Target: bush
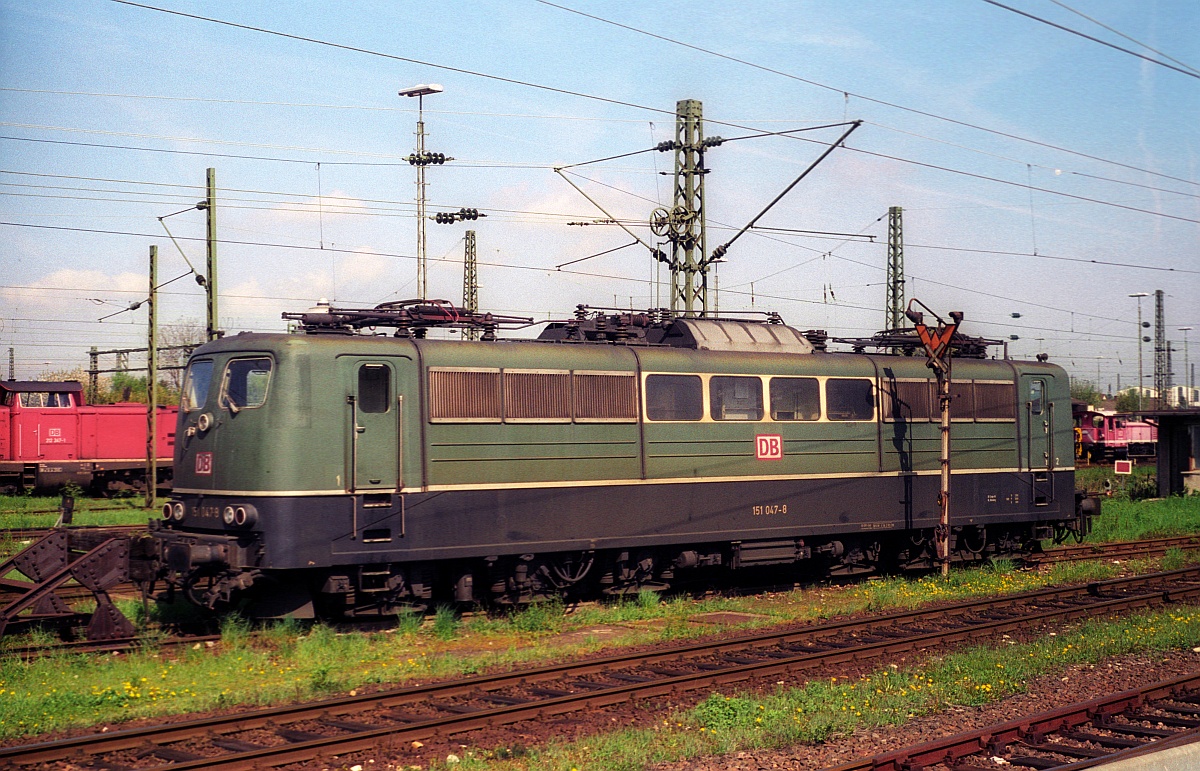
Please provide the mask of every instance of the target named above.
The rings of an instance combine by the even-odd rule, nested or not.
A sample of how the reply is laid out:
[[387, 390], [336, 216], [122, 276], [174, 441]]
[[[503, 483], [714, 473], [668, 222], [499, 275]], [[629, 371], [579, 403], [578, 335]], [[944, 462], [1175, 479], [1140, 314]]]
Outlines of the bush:
[[1145, 474], [1137, 474], [1129, 477], [1124, 487], [1124, 493], [1131, 501], [1144, 500], [1158, 497], [1158, 488], [1156, 476]]

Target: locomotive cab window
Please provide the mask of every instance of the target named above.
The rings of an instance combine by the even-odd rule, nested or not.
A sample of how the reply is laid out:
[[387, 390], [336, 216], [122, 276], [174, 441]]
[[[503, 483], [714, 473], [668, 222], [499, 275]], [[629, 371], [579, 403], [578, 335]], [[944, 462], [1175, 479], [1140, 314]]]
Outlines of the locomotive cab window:
[[757, 377], [741, 376], [713, 376], [710, 380], [710, 415], [713, 420], [744, 420], [757, 421], [763, 418], [763, 400], [761, 380]]
[[226, 365], [219, 404], [227, 407], [235, 414], [242, 409], [260, 407], [266, 400], [272, 368], [272, 363], [268, 357], [247, 359], [233, 359]]
[[386, 365], [378, 364], [365, 364], [359, 367], [358, 376], [358, 406], [360, 411], [364, 413], [385, 413], [389, 411], [391, 400], [390, 370]]
[[1041, 414], [1043, 409], [1043, 400], [1044, 382], [1041, 380], [1032, 380], [1030, 383], [1030, 390], [1029, 405], [1031, 413], [1035, 415]]
[[19, 394], [21, 406], [26, 407], [49, 408], [60, 407], [71, 407], [71, 401], [69, 393], [53, 392], [23, 392]]
[[696, 421], [701, 420], [703, 413], [702, 385], [700, 377], [695, 375], [647, 375], [646, 380], [646, 415], [650, 420], [665, 421]]
[[185, 411], [191, 411], [202, 408], [206, 402], [214, 365], [213, 360], [197, 360], [191, 362], [188, 367], [183, 389], [182, 406]]
[[832, 421], [865, 421], [874, 419], [874, 393], [871, 381], [859, 379], [829, 378], [826, 382], [826, 407], [828, 419]]
[[820, 419], [820, 405], [819, 384], [816, 378], [801, 378], [778, 377], [770, 379], [770, 397], [771, 419], [777, 421], [814, 421]]

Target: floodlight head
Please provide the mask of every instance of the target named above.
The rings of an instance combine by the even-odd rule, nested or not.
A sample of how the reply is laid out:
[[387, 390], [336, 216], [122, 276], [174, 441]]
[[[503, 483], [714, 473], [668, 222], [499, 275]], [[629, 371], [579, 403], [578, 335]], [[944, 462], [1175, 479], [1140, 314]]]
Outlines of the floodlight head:
[[400, 90], [397, 95], [404, 97], [420, 97], [444, 91], [444, 87], [439, 84], [422, 84]]
[[1150, 295], [1145, 292], [1138, 292], [1127, 295], [1130, 297], [1133, 298], [1137, 298], [1146, 297]]

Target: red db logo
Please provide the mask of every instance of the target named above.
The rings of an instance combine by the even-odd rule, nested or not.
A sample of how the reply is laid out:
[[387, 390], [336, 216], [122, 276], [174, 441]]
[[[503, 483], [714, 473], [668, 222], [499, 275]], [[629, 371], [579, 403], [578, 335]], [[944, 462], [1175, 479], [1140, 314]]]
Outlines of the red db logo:
[[756, 459], [761, 460], [780, 460], [783, 456], [783, 443], [781, 435], [757, 435], [755, 440], [756, 448]]
[[196, 475], [212, 475], [212, 452], [201, 452], [196, 454], [195, 469]]

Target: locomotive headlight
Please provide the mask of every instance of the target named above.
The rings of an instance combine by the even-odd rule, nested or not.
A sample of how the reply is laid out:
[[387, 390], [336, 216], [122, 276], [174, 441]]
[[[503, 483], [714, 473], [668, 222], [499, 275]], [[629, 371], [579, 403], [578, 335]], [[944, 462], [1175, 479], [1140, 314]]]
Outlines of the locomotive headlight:
[[184, 516], [184, 505], [180, 502], [175, 502], [172, 506], [172, 516], [177, 521], [181, 521]]
[[231, 506], [227, 506], [223, 508], [222, 517], [223, 521], [228, 525], [233, 525], [235, 521], [235, 509]]
[[163, 504], [162, 511], [162, 516], [163, 520], [169, 521], [173, 515], [173, 509], [172, 504], [170, 502]]
[[238, 506], [235, 510], [235, 524], [240, 527], [255, 524], [257, 517], [256, 510], [251, 506]]

